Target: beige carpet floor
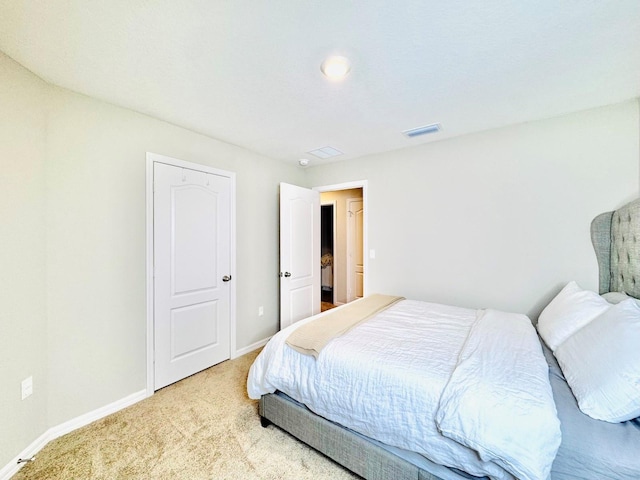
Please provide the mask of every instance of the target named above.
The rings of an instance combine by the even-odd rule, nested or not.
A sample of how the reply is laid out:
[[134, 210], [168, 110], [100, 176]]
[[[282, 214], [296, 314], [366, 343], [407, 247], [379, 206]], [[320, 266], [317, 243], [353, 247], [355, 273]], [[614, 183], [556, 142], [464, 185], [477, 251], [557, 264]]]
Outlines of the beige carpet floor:
[[296, 479], [354, 479], [358, 477], [274, 426], [261, 427], [257, 410], [257, 402], [249, 399], [246, 392], [246, 379], [249, 367], [258, 352], [253, 352], [237, 359], [225, 362], [156, 392], [153, 396], [121, 411], [52, 441], [37, 454], [34, 461], [25, 465], [12, 480], [72, 479], [76, 480], [103, 479]]

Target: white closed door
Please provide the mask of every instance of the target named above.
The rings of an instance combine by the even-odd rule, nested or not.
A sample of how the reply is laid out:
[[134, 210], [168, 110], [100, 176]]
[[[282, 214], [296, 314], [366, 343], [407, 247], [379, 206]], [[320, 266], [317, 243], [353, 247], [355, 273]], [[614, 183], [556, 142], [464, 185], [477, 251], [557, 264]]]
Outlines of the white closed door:
[[349, 219], [348, 232], [348, 274], [349, 278], [348, 283], [347, 301], [349, 302], [363, 297], [364, 291], [364, 250], [363, 246], [364, 242], [363, 232], [364, 218], [364, 211], [362, 199], [348, 199], [347, 206]]
[[231, 275], [230, 251], [231, 235], [230, 204], [231, 178], [161, 163], [154, 163], [154, 363], [154, 389], [156, 390], [230, 358], [230, 287]]
[[280, 249], [281, 329], [310, 316], [320, 312], [320, 192], [288, 184], [280, 183]]

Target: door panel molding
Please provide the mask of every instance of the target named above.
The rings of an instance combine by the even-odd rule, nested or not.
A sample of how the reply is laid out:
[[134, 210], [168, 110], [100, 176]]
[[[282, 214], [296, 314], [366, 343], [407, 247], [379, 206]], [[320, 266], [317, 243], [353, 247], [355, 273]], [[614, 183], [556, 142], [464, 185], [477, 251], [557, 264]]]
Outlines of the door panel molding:
[[[154, 224], [154, 164], [159, 163], [181, 168], [229, 178], [230, 182], [229, 203], [230, 224], [229, 241], [229, 257], [230, 271], [224, 273], [236, 278], [236, 177], [235, 173], [150, 152], [146, 152], [146, 296], [147, 338], [146, 355], [147, 363], [146, 392], [148, 396], [153, 394], [155, 382], [154, 373]], [[230, 355], [232, 359], [238, 356], [236, 341], [236, 282], [229, 282], [230, 295], [229, 314], [230, 327], [229, 331]], [[197, 294], [197, 292], [182, 292], [183, 295]]]

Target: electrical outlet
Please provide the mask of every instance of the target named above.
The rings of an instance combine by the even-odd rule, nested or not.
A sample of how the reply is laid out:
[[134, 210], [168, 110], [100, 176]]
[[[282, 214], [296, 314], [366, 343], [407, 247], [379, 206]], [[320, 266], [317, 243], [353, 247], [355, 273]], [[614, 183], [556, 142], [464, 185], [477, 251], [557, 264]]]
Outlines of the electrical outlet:
[[263, 306], [259, 306], [258, 311], [258, 316], [263, 316], [264, 314], [264, 310]]
[[33, 380], [32, 376], [29, 376], [29, 377], [25, 379], [21, 382], [21, 386], [22, 400], [23, 400], [32, 395], [33, 391]]

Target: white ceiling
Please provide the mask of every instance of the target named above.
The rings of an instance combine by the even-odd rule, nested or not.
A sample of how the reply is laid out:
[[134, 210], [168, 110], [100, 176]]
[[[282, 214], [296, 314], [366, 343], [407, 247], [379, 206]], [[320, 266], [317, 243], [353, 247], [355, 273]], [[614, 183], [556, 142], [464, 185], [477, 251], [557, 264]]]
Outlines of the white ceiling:
[[[40, 77], [57, 85], [140, 112], [287, 162], [310, 157], [312, 165], [401, 148], [491, 128], [538, 119], [640, 97], [640, 0], [487, 0], [483, 1], [377, 0], [266, 0], [96, 0], [1, 0], [0, 5], [0, 49]], [[328, 82], [320, 73], [320, 64], [328, 54], [341, 54], [352, 60], [351, 74], [341, 83]], [[438, 121], [444, 130], [432, 136], [407, 139], [400, 131]], [[329, 160], [317, 160], [304, 152], [326, 146], [337, 148], [345, 154]]]

